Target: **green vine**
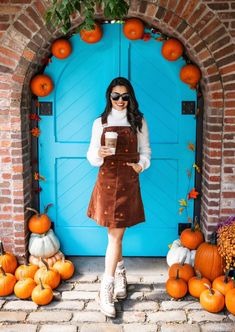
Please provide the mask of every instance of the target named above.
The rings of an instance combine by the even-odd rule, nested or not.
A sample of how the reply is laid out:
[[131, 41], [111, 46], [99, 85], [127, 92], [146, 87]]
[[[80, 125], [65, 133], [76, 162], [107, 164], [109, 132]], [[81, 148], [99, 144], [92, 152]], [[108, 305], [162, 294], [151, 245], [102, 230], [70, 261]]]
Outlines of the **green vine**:
[[65, 35], [71, 27], [71, 20], [77, 13], [85, 19], [77, 29], [76, 32], [78, 32], [82, 29], [90, 30], [94, 29], [95, 19], [94, 20], [95, 8], [96, 5], [102, 6], [104, 15], [107, 19], [116, 20], [122, 20], [128, 12], [129, 7], [128, 3], [124, 0], [59, 0], [51, 0], [51, 7], [46, 11], [45, 17], [46, 23], [51, 25], [55, 28], [59, 26], [61, 30]]

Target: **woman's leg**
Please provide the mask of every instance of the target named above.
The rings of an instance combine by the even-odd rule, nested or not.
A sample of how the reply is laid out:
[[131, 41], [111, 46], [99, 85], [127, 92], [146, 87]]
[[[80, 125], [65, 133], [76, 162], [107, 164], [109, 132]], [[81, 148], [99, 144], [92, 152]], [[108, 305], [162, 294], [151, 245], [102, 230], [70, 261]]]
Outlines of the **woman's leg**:
[[116, 268], [118, 261], [122, 261], [122, 241], [124, 233], [126, 228], [122, 228], [108, 228], [108, 244], [106, 252], [105, 263], [105, 274], [110, 276], [114, 276]]

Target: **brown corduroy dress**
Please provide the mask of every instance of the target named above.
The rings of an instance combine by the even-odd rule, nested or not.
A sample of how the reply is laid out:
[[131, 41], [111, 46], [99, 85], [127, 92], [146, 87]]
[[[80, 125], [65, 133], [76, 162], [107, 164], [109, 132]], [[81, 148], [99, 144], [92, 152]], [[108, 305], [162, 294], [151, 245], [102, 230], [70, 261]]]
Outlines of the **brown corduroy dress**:
[[130, 166], [126, 165], [126, 162], [130, 162], [137, 163], [139, 160], [139, 153], [137, 150], [138, 145], [137, 136], [132, 130], [130, 126], [106, 126], [102, 119], [103, 131], [101, 138], [101, 145], [105, 145], [105, 131], [114, 131], [118, 132], [117, 146], [115, 155], [111, 155], [104, 158], [104, 163], [100, 166], [97, 178], [91, 197], [88, 207], [87, 212], [88, 217], [95, 220], [98, 225], [113, 228], [129, 227], [142, 222], [145, 221], [145, 216], [140, 187], [139, 178], [139, 174]]

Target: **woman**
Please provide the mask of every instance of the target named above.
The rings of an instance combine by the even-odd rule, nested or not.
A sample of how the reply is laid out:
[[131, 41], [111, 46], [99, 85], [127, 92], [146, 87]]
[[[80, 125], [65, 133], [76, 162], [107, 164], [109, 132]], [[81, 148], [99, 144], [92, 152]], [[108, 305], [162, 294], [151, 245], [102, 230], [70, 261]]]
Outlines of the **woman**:
[[[127, 295], [127, 287], [126, 272], [122, 255], [122, 240], [126, 228], [145, 221], [145, 217], [140, 188], [139, 177], [139, 173], [146, 169], [150, 166], [150, 162], [151, 150], [149, 146], [149, 138], [147, 124], [142, 114], [138, 109], [138, 105], [132, 85], [126, 78], [119, 77], [112, 80], [106, 91], [106, 98], [107, 102], [105, 110], [93, 123], [91, 139], [89, 148], [87, 152], [87, 158], [91, 165], [100, 167], [96, 183], [93, 190], [87, 212], [88, 217], [92, 218], [97, 224], [108, 228], [108, 243], [105, 260], [105, 271], [101, 283], [101, 287], [97, 298], [102, 312], [109, 317], [115, 317], [116, 313], [114, 303], [114, 298], [119, 299], [124, 299]], [[114, 131], [118, 133], [116, 151], [114, 155], [109, 148], [105, 146], [105, 132]]]

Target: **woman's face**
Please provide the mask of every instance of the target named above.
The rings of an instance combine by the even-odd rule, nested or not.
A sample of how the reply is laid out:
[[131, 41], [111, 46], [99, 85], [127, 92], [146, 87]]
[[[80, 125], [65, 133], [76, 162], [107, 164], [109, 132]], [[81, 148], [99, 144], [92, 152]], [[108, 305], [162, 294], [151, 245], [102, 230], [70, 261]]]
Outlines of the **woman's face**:
[[[111, 96], [110, 95], [111, 104], [112, 102], [112, 107], [120, 111], [126, 109], [129, 101], [124, 101], [120, 96], [118, 100], [113, 100]], [[121, 85], [116, 85], [118, 86], [113, 87], [111, 93], [125, 94], [129, 92], [128, 91], [126, 87]]]

